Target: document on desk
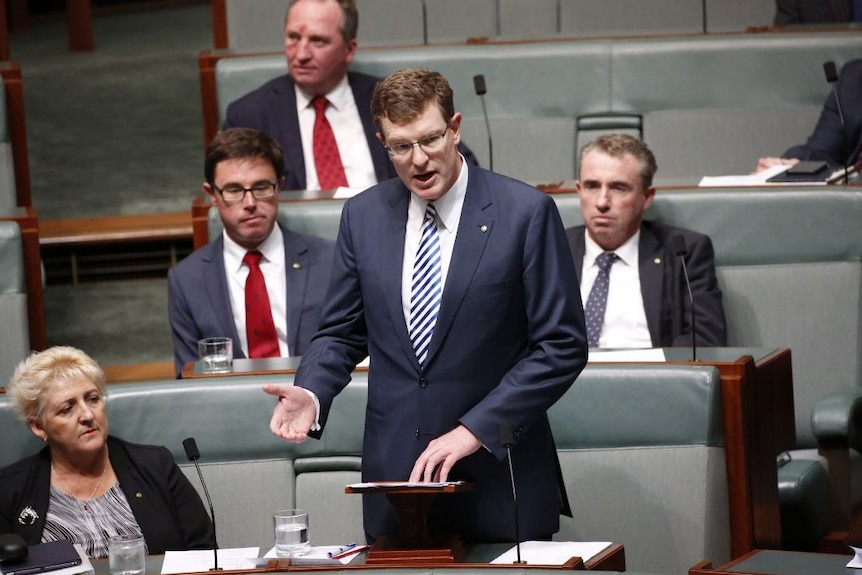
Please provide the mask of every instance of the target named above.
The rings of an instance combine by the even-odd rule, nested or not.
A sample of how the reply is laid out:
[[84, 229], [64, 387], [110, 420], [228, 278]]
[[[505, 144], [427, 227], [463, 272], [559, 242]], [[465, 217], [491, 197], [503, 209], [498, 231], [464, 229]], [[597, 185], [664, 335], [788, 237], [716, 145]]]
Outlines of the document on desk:
[[[562, 565], [574, 557], [580, 557], [585, 563], [609, 547], [612, 542], [567, 542], [545, 541], [526, 541], [521, 543], [521, 559], [529, 564], [540, 565]], [[513, 564], [517, 559], [517, 550], [514, 546], [492, 561], [491, 564]]]
[[846, 567], [859, 569], [862, 568], [862, 548], [850, 546], [854, 553], [854, 556], [846, 566]]
[[[165, 552], [161, 574], [165, 575], [181, 573], [193, 573], [209, 571], [214, 567], [214, 561], [213, 550], [170, 551]], [[255, 570], [259, 553], [259, 547], [217, 549], [219, 568], [226, 571], [233, 570]]]
[[659, 348], [645, 348], [641, 349], [609, 350], [590, 350], [588, 356], [588, 363], [614, 363], [629, 362], [640, 363], [665, 362], [666, 358], [663, 349]]
[[[757, 173], [744, 175], [708, 176], [703, 177], [699, 183], [699, 187], [740, 187], [765, 185], [770, 186], [793, 185], [800, 185], [800, 182], [768, 182], [769, 179], [788, 170], [791, 165], [775, 165]], [[821, 181], [813, 181], [805, 182], [805, 185], [827, 185], [825, 179]]]
[[440, 488], [450, 486], [464, 485], [465, 481], [430, 482], [417, 482], [413, 483], [406, 481], [383, 481], [381, 482], [369, 482], [349, 484], [347, 487], [354, 489], [390, 488]]

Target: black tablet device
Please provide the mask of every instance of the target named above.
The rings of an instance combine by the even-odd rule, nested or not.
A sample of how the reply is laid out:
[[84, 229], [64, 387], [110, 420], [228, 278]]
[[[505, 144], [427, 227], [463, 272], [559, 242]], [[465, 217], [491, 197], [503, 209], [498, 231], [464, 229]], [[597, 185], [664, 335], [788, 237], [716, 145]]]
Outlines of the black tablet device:
[[787, 182], [825, 182], [833, 172], [827, 161], [801, 161], [786, 170], [766, 180], [768, 182], [784, 183]]
[[4, 565], [0, 568], [3, 575], [30, 575], [47, 572], [54, 570], [76, 566], [82, 563], [81, 557], [71, 541], [63, 540], [54, 542], [48, 542], [30, 546], [27, 556], [24, 560], [16, 564]]

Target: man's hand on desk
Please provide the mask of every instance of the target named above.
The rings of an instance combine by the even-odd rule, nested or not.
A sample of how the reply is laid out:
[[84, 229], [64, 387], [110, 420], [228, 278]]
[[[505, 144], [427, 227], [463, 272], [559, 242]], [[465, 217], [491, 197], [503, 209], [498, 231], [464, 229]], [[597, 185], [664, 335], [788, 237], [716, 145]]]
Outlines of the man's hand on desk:
[[304, 389], [290, 385], [282, 386], [271, 384], [263, 385], [263, 390], [268, 394], [278, 397], [278, 401], [275, 407], [270, 423], [270, 429], [273, 434], [280, 438], [290, 442], [302, 442], [307, 439], [309, 431], [315, 423], [316, 415], [316, 408], [313, 399]]
[[428, 482], [447, 482], [449, 472], [454, 464], [459, 460], [477, 451], [481, 445], [479, 439], [468, 429], [461, 424], [451, 431], [431, 441], [428, 446], [416, 461], [409, 479], [409, 483]]

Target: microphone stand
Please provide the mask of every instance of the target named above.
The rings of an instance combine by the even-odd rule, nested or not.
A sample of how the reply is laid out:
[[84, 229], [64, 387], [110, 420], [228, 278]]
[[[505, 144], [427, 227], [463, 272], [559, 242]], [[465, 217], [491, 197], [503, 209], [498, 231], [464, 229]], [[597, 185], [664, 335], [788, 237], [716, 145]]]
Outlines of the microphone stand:
[[194, 438], [188, 438], [182, 442], [188, 459], [194, 463], [196, 469], [208, 503], [213, 526], [213, 543], [214, 565], [209, 571], [220, 571], [224, 569], [218, 568], [218, 557], [217, 552], [218, 548], [216, 532], [216, 525], [213, 504], [201, 471], [198, 462], [200, 455]]
[[513, 468], [511, 448], [515, 445], [516, 441], [512, 426], [503, 424], [500, 429], [501, 443], [506, 449], [513, 496], [514, 525], [515, 529], [516, 549], [516, 560], [513, 564], [523, 565], [528, 563], [521, 559], [519, 523], [519, 516], [517, 502], [517, 495]]

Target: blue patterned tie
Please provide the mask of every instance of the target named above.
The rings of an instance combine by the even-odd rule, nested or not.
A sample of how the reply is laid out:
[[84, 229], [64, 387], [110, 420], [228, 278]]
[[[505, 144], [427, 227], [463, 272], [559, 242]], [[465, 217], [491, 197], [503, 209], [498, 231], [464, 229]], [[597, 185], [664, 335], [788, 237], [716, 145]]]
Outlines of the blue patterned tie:
[[420, 365], [424, 365], [440, 307], [442, 287], [441, 276], [441, 256], [436, 207], [429, 202], [425, 212], [421, 237], [414, 266], [411, 291], [409, 331], [414, 350]]
[[589, 347], [594, 348], [598, 347], [606, 309], [609, 285], [609, 275], [611, 267], [618, 257], [615, 253], [606, 252], [599, 255], [596, 259], [599, 271], [591, 290], [584, 310], [586, 322]]

